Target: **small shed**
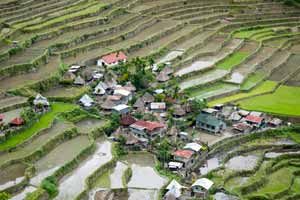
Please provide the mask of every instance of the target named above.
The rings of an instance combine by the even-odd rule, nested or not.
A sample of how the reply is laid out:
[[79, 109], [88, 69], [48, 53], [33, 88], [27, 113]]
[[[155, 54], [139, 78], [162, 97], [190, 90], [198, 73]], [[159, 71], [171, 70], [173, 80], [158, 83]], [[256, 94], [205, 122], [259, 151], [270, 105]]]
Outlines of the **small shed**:
[[273, 118], [272, 120], [268, 122], [268, 125], [275, 128], [276, 127], [280, 126], [282, 124], [282, 120], [278, 118]]
[[77, 76], [74, 81], [75, 86], [76, 85], [81, 85], [79, 86], [85, 85], [85, 81], [81, 76]]
[[171, 193], [176, 199], [179, 198], [182, 194], [182, 189], [185, 188], [185, 187], [180, 184], [175, 180], [173, 179], [166, 188], [167, 191], [168, 189], [168, 191], [165, 196], [169, 196]]
[[98, 95], [102, 95], [106, 94], [107, 85], [105, 83], [101, 82], [99, 82], [97, 86], [95, 88], [93, 94]]
[[250, 132], [252, 128], [249, 124], [240, 122], [241, 123], [234, 124], [233, 127], [234, 130], [239, 133], [248, 133]]
[[178, 118], [182, 117], [186, 115], [186, 111], [180, 106], [182, 105], [175, 105], [174, 108], [173, 116]]
[[88, 108], [93, 106], [95, 102], [94, 101], [89, 95], [86, 94], [84, 95], [80, 98], [79, 103], [85, 107]]
[[143, 102], [142, 98], [138, 98], [135, 103], [134, 102], [133, 108], [137, 109], [141, 108], [144, 109], [145, 108], [144, 101]]
[[106, 99], [102, 105], [101, 103], [101, 108], [104, 110], [108, 111], [112, 110], [113, 107], [117, 105], [112, 101], [108, 99]]
[[154, 96], [147, 92], [142, 96], [142, 98], [143, 102], [147, 104], [149, 104], [153, 102], [154, 102], [155, 99]]
[[166, 109], [166, 103], [162, 102], [152, 102], [150, 105], [150, 109], [155, 112], [164, 112]]
[[206, 178], [201, 178], [197, 180], [193, 183], [193, 184], [191, 188], [192, 190], [192, 195], [190, 196], [194, 196], [200, 198], [205, 199], [207, 198], [209, 189], [212, 187], [213, 183], [212, 181]]
[[14, 118], [13, 120], [11, 120], [9, 124], [12, 126], [20, 126], [24, 124], [24, 120], [22, 118], [18, 117]]
[[120, 105], [115, 106], [112, 108], [113, 112], [114, 112], [121, 115], [128, 114], [130, 111], [130, 107], [124, 104], [120, 104]]
[[33, 103], [35, 106], [39, 106], [48, 107], [50, 104], [47, 99], [47, 98], [41, 95], [42, 94], [37, 94], [34, 100], [33, 99]]
[[162, 72], [160, 72], [157, 77], [156, 76], [157, 81], [161, 82], [165, 82], [171, 79], [170, 78], [167, 74], [166, 74]]

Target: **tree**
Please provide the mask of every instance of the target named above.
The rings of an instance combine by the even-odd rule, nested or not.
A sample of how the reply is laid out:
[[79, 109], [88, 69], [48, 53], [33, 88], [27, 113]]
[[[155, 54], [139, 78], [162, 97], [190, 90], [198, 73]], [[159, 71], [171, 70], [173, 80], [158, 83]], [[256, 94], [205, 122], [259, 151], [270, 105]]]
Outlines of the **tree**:
[[163, 140], [162, 140], [157, 149], [157, 150], [158, 155], [157, 156], [160, 161], [165, 162], [166, 162], [171, 159], [171, 152], [170, 152], [172, 148], [168, 141], [165, 139]]
[[192, 111], [198, 113], [198, 112], [206, 107], [207, 107], [207, 101], [204, 99], [198, 100], [200, 99], [193, 99], [191, 103]]
[[10, 195], [4, 192], [1, 192], [0, 195], [0, 200], [7, 200], [11, 198]]

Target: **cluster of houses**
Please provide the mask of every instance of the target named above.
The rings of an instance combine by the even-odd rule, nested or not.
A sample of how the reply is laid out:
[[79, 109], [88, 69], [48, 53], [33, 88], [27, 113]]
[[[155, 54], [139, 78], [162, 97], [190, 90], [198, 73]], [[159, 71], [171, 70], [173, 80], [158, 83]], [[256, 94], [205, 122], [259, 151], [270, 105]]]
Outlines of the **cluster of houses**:
[[[25, 124], [25, 120], [20, 116], [17, 116], [11, 119], [8, 119], [8, 116], [5, 116], [5, 114], [0, 114], [0, 137], [4, 137], [6, 133], [7, 133], [20, 128]], [[48, 102], [47, 98], [41, 95], [42, 94], [37, 94], [35, 98], [32, 103], [33, 103], [33, 110], [37, 113], [41, 113], [46, 112], [48, 111], [50, 107], [50, 103]]]
[[[164, 200], [172, 200], [187, 199], [191, 199], [188, 197], [192, 197], [194, 199], [205, 199], [209, 196], [209, 191], [212, 187], [214, 183], [210, 180], [206, 178], [200, 178], [195, 181], [191, 186], [192, 187], [186, 187], [182, 185], [175, 180], [172, 180], [166, 188], [166, 192], [164, 198]], [[185, 198], [187, 194], [189, 194], [187, 197], [189, 198]]]
[[227, 124], [233, 125], [229, 127], [233, 133], [248, 133], [260, 129], [269, 127], [271, 128], [275, 128], [282, 125], [282, 120], [276, 118], [272, 118], [264, 113], [255, 111], [248, 111], [240, 109], [234, 106], [225, 106], [221, 104], [220, 105], [216, 105], [212, 108], [207, 108], [202, 110], [200, 114], [197, 116], [196, 123], [196, 127], [197, 127], [208, 132], [215, 133], [213, 134], [222, 133], [227, 128]]

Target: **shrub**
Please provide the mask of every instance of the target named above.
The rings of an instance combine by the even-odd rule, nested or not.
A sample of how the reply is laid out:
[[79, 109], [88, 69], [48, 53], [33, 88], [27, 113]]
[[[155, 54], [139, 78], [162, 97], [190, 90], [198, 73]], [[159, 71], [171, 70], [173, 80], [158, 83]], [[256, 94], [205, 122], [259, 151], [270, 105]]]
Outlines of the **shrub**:
[[1, 192], [0, 195], [0, 200], [6, 200], [10, 199], [10, 195], [4, 192]]
[[58, 190], [56, 182], [54, 177], [50, 176], [51, 177], [48, 177], [44, 180], [42, 182], [41, 187], [46, 190], [50, 197], [54, 197], [58, 194]]

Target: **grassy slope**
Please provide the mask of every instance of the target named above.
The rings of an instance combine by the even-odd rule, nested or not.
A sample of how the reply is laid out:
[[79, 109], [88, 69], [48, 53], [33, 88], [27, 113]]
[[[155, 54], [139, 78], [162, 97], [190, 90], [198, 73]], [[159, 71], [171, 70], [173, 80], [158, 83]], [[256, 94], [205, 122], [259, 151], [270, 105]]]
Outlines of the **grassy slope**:
[[260, 94], [272, 91], [278, 83], [271, 81], [266, 81], [257, 87], [253, 89], [248, 92], [243, 92], [230, 96], [219, 99], [209, 102], [209, 106], [211, 106], [222, 103], [226, 103], [239, 100], [240, 99], [244, 98], [249, 97]]
[[240, 89], [243, 90], [248, 90], [254, 86], [255, 86], [255, 84], [262, 80], [263, 80], [264, 76], [264, 74], [257, 72], [258, 73], [254, 73], [247, 78], [242, 84]]
[[259, 96], [244, 100], [238, 102], [242, 108], [250, 110], [255, 110], [272, 113], [283, 115], [300, 116], [300, 88], [298, 87], [285, 86], [281, 86], [272, 94], [265, 95]]
[[15, 146], [20, 144], [31, 137], [32, 136], [36, 134], [40, 131], [50, 126], [50, 125], [54, 120], [55, 118], [59, 113], [66, 112], [70, 111], [77, 107], [77, 106], [73, 104], [59, 103], [53, 103], [50, 111], [41, 117], [40, 120], [27, 129], [16, 135], [10, 138], [4, 142], [0, 144], [0, 151], [6, 150], [15, 147]]

